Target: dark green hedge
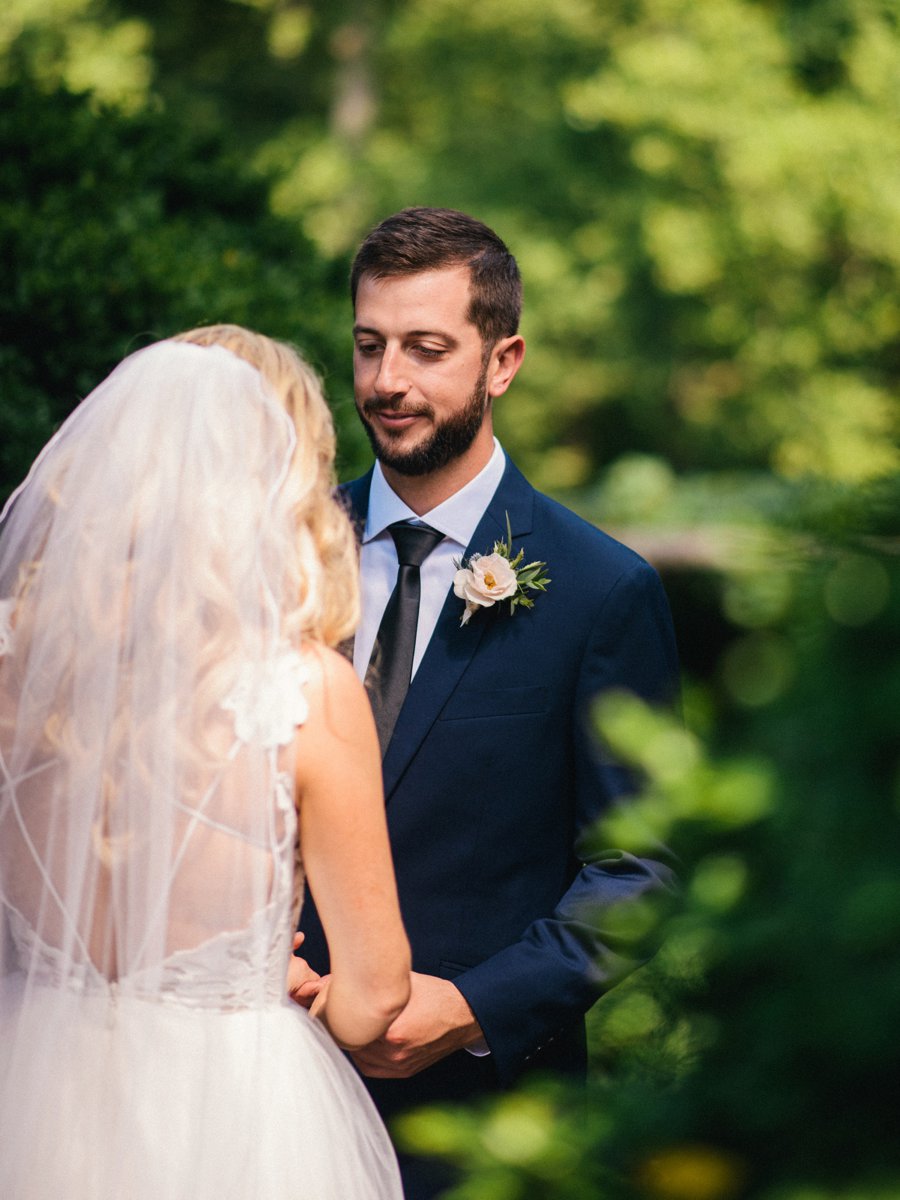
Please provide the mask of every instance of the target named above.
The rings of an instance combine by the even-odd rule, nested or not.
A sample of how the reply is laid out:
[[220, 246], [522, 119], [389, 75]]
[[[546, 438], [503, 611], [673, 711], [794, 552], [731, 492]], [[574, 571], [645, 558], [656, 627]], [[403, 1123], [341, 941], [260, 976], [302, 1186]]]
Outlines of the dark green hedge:
[[194, 325], [221, 320], [242, 323], [298, 344], [324, 374], [352, 441], [354, 424], [349, 403], [349, 342], [344, 266], [325, 263], [295, 225], [270, 214], [268, 183], [218, 141], [197, 138], [172, 116], [150, 109], [130, 114], [96, 108], [88, 98], [60, 91], [47, 94], [26, 81], [0, 90], [0, 495], [10, 491], [53, 428], [122, 356], [139, 346]]

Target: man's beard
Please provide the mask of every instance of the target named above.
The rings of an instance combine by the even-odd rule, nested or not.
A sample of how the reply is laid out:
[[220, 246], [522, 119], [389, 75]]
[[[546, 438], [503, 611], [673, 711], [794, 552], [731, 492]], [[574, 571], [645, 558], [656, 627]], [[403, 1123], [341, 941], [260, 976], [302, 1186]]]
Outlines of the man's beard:
[[[473, 443], [483, 423], [488, 404], [486, 391], [487, 371], [486, 365], [481, 371], [467, 403], [460, 412], [435, 425], [430, 435], [408, 451], [395, 448], [389, 437], [377, 431], [368, 417], [383, 409], [394, 410], [395, 405], [374, 400], [365, 401], [359, 408], [360, 417], [374, 453], [381, 463], [400, 474], [408, 476], [422, 476], [441, 469], [464, 454]], [[415, 414], [433, 418], [433, 410], [425, 406]]]

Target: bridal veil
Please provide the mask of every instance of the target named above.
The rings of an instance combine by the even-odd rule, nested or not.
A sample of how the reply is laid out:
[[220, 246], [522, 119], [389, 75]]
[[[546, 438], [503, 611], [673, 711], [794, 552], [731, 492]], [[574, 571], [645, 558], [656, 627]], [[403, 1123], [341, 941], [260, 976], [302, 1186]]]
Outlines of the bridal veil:
[[[283, 998], [299, 874], [294, 868], [296, 831], [289, 744], [306, 711], [297, 623], [322, 561], [312, 554], [298, 580], [296, 512], [306, 484], [292, 468], [298, 434], [258, 370], [223, 347], [163, 341], [131, 355], [76, 409], [41, 454], [0, 518], [0, 1134], [0, 1192], [5, 1196], [177, 1197], [200, 1196], [302, 1195], [318, 1169], [312, 1138], [329, 1154], [326, 1124], [370, 1122], [367, 1098], [318, 1024]], [[346, 1150], [354, 1172], [391, 1176], [381, 1132], [373, 1120]], [[291, 1185], [277, 1175], [300, 1169], [284, 1148], [292, 1137], [307, 1147], [308, 1163]]]

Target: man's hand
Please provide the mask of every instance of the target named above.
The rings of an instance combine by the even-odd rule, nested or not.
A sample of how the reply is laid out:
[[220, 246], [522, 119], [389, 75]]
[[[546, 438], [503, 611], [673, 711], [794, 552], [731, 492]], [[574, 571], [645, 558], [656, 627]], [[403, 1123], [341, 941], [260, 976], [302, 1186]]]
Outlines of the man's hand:
[[465, 998], [451, 981], [412, 972], [410, 1000], [406, 1006], [381, 1038], [352, 1053], [353, 1060], [364, 1075], [375, 1078], [408, 1078], [455, 1051], [483, 1041], [483, 1034]]
[[[304, 959], [292, 954], [288, 967], [286, 984], [288, 995], [296, 1002], [309, 1010], [322, 987], [322, 977], [312, 969]], [[303, 942], [305, 935], [299, 932], [294, 935], [293, 949], [297, 950]]]

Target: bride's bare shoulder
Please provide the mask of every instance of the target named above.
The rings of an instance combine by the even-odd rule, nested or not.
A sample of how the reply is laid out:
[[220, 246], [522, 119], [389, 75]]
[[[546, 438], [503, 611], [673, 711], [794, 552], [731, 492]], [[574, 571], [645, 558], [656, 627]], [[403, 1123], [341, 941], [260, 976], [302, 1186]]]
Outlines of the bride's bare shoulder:
[[333, 793], [336, 776], [348, 773], [353, 780], [351, 790], [358, 792], [368, 778], [380, 780], [380, 756], [372, 712], [368, 697], [350, 662], [337, 652], [322, 646], [309, 646], [302, 652], [307, 678], [305, 689], [308, 705], [308, 718], [297, 730], [295, 745], [297, 751], [295, 773], [298, 788], [308, 798], [317, 780], [323, 784], [328, 795]]
[[370, 712], [368, 699], [350, 661], [337, 651], [321, 645], [306, 645], [301, 652], [307, 678], [306, 691], [310, 709], [310, 716], [313, 721], [325, 719], [331, 724], [337, 719], [340, 727], [358, 719], [361, 713], [366, 715]]
[[300, 650], [301, 657], [309, 677], [309, 686], [321, 688], [333, 687], [363, 690], [349, 659], [337, 651], [321, 644], [313, 643], [305, 643]]

